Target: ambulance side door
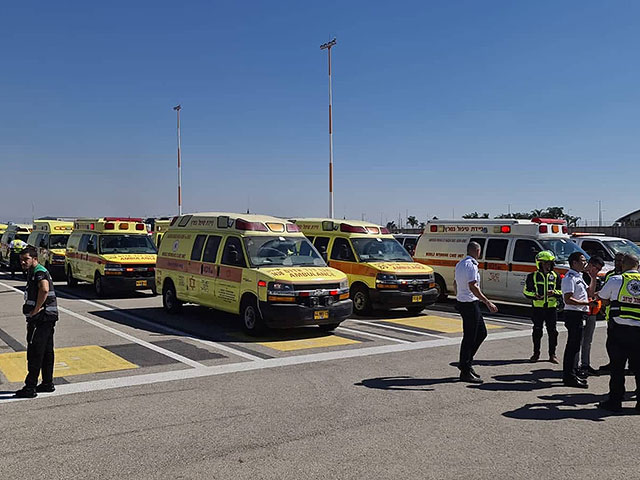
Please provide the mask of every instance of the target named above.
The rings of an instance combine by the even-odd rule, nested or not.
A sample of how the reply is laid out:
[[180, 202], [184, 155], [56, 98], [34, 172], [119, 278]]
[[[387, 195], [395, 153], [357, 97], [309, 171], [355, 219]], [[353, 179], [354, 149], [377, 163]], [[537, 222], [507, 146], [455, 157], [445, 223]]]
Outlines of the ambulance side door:
[[483, 292], [493, 298], [503, 298], [507, 295], [508, 273], [509, 268], [507, 258], [510, 241], [508, 238], [487, 238], [486, 245], [484, 250], [483, 263], [479, 265], [482, 267], [482, 278], [481, 287]]
[[201, 304], [211, 307], [217, 307], [215, 293], [215, 283], [218, 273], [220, 267], [218, 259], [218, 254], [222, 238], [220, 235], [209, 235], [206, 242], [202, 259], [200, 276], [198, 280], [199, 295], [198, 296]]
[[216, 308], [231, 312], [239, 312], [240, 292], [243, 268], [247, 266], [241, 239], [235, 236], [228, 236], [225, 241], [215, 282], [215, 294]]
[[207, 236], [204, 234], [198, 234], [195, 238], [191, 249], [189, 261], [188, 259], [185, 275], [184, 290], [183, 296], [188, 299], [200, 302], [198, 300], [198, 291], [199, 293], [198, 283], [200, 276], [202, 266], [201, 259]]
[[[74, 277], [83, 280], [87, 280], [87, 271], [86, 267], [88, 255], [87, 251], [87, 247], [91, 234], [82, 234], [78, 248], [76, 257], [73, 263], [72, 273]], [[90, 279], [91, 281], [94, 279]]]
[[521, 302], [525, 301], [523, 291], [526, 278], [529, 273], [533, 272], [537, 269], [535, 258], [538, 252], [543, 250], [536, 240], [519, 238], [515, 240], [512, 255], [511, 268], [509, 274], [509, 289], [510, 299], [514, 301]]

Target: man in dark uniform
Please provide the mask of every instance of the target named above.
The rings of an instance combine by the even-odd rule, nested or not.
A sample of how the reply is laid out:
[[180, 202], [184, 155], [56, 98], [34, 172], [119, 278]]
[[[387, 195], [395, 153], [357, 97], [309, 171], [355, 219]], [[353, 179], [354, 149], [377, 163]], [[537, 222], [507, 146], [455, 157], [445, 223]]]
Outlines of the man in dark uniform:
[[[15, 396], [19, 398], [33, 398], [37, 396], [37, 392], [53, 392], [55, 388], [53, 382], [54, 356], [54, 344], [53, 340], [55, 324], [58, 319], [57, 302], [50, 274], [43, 266], [38, 263], [37, 252], [34, 247], [29, 246], [21, 252], [20, 260], [22, 268], [27, 274], [27, 284], [23, 309], [27, 322], [27, 359], [28, 373], [25, 380], [25, 386], [16, 392]], [[42, 374], [42, 384], [37, 384], [41, 372]]]

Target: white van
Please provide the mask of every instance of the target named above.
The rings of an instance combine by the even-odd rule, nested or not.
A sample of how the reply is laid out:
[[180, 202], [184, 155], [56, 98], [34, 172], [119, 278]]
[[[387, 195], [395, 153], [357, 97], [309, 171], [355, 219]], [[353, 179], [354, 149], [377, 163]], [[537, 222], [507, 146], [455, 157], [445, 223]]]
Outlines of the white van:
[[640, 258], [640, 247], [630, 240], [618, 237], [607, 236], [603, 234], [585, 233], [576, 233], [572, 234], [572, 240], [586, 252], [592, 256], [596, 255], [602, 257], [605, 262], [613, 262], [614, 258], [617, 253], [628, 253]]
[[[535, 218], [531, 220], [500, 219], [492, 220], [430, 220], [416, 246], [415, 260], [428, 265], [434, 269], [441, 300], [446, 298], [447, 293], [453, 293], [454, 273], [455, 266], [459, 260], [465, 257], [467, 244], [471, 241], [477, 241], [482, 247], [479, 263], [482, 291], [491, 299], [520, 303], [529, 303], [522, 293], [527, 274], [536, 270], [535, 255], [542, 250], [551, 250], [556, 256], [556, 271], [563, 275], [568, 269], [568, 256], [577, 250], [589, 256], [569, 237], [565, 220]], [[610, 264], [605, 270], [612, 269]]]

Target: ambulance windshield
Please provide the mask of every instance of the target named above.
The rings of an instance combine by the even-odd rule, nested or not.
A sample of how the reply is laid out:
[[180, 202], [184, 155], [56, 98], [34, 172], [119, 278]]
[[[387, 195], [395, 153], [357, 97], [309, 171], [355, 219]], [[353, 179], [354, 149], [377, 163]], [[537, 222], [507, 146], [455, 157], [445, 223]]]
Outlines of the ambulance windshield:
[[53, 234], [54, 235], [50, 235], [49, 246], [49, 248], [54, 249], [62, 249], [66, 247], [68, 239], [69, 239], [69, 235]]
[[326, 266], [326, 264], [314, 247], [305, 237], [261, 237], [248, 237], [244, 238], [245, 247], [249, 257], [250, 262], [253, 267], [270, 266]]
[[114, 235], [101, 235], [100, 240], [100, 254], [154, 254], [158, 252], [150, 239], [147, 235], [112, 234]]
[[19, 239], [25, 242], [28, 240], [29, 234], [30, 233], [18, 233], [15, 235], [15, 239]]
[[621, 239], [619, 240], [604, 240], [603, 242], [616, 254], [620, 253], [625, 254], [630, 254], [635, 256], [640, 257], [640, 247], [628, 240]]
[[541, 245], [545, 250], [549, 250], [553, 252], [556, 258], [556, 263], [563, 264], [568, 264], [568, 257], [574, 252], [580, 252], [584, 254], [585, 258], [589, 259], [589, 255], [573, 242], [565, 239], [554, 239], [552, 240], [540, 240]]
[[386, 238], [352, 238], [352, 242], [361, 261], [384, 261], [407, 262], [413, 262], [412, 258], [405, 249], [396, 239]]

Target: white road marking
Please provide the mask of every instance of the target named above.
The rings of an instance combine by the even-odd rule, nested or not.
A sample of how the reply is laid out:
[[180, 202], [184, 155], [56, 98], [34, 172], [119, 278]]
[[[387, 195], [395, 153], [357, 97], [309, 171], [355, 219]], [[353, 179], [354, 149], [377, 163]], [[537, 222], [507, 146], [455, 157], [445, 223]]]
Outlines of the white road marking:
[[367, 332], [358, 330], [354, 330], [349, 328], [340, 326], [338, 329], [339, 330], [354, 334], [355, 335], [362, 335], [385, 340], [392, 341], [399, 343], [412, 343], [409, 341], [400, 339], [381, 335]]
[[[123, 332], [111, 327], [102, 324], [85, 316], [58, 305], [59, 311], [97, 327], [125, 339], [178, 361], [194, 368], [203, 368], [205, 365], [173, 352]], [[0, 281], [0, 285], [13, 290], [20, 294], [24, 294], [21, 290], [4, 283]], [[60, 299], [57, 300], [60, 304]]]
[[370, 321], [365, 321], [352, 319], [348, 319], [349, 321], [361, 324], [370, 325], [382, 328], [404, 332], [418, 335], [435, 337], [436, 338], [443, 339], [450, 338], [442, 336], [425, 332], [398, 327], [394, 326], [386, 325]]
[[[384, 354], [388, 354], [401, 352], [456, 345], [461, 341], [460, 337], [446, 338], [399, 344], [368, 347], [356, 349], [342, 350], [303, 355], [298, 355], [266, 359], [259, 362], [243, 362], [230, 364], [211, 366], [195, 369], [187, 369], [140, 375], [66, 384], [56, 386], [56, 392], [36, 397], [40, 399], [65, 395], [144, 385], [240, 372], [314, 363]], [[530, 336], [530, 330], [514, 330], [505, 332], [490, 334], [485, 341], [491, 341]], [[0, 397], [0, 403], [6, 403], [24, 400], [4, 397]]]

